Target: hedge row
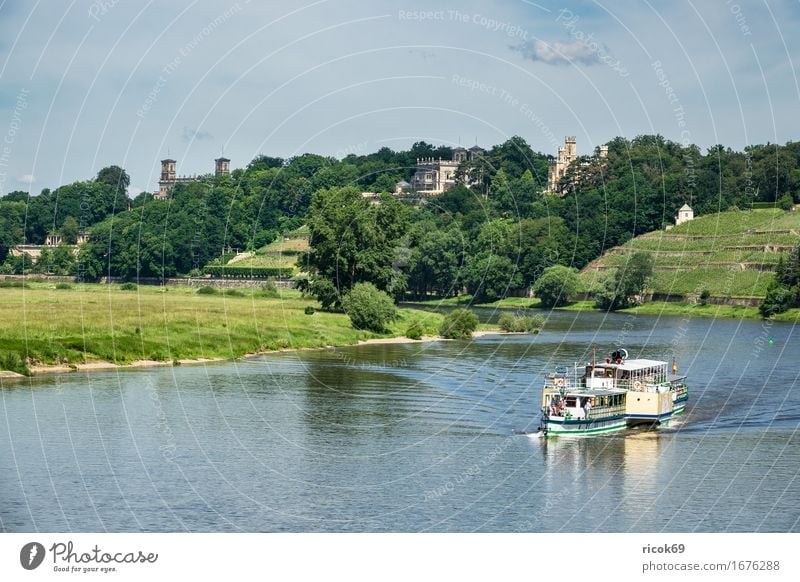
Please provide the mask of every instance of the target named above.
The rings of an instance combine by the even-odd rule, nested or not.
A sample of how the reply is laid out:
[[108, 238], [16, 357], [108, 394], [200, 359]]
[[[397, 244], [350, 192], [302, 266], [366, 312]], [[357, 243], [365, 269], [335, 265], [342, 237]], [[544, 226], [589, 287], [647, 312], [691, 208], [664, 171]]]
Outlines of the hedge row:
[[294, 271], [292, 267], [255, 267], [231, 265], [215, 266], [205, 266], [203, 272], [216, 278], [255, 278], [259, 279], [266, 278], [276, 278], [291, 277]]

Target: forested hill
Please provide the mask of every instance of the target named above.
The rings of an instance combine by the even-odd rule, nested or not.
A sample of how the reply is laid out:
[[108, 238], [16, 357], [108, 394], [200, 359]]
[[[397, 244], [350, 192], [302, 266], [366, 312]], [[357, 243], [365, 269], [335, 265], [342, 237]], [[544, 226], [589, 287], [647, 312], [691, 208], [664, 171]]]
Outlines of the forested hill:
[[[549, 156], [532, 150], [522, 138], [514, 137], [487, 150], [485, 156], [458, 174], [474, 183], [473, 187], [459, 186], [420, 205], [386, 198], [381, 211], [359, 196], [361, 191], [392, 192], [397, 181], [412, 179], [417, 157], [450, 158], [453, 150], [420, 142], [407, 151], [394, 152], [386, 147], [368, 155], [350, 155], [340, 160], [307, 153], [287, 160], [262, 155], [229, 176], [205, 176], [195, 183], [176, 186], [170, 201], [159, 201], [144, 193], [131, 201], [125, 195], [129, 177], [118, 167], [105, 168], [95, 179], [64, 186], [33, 196], [17, 191], [0, 198], [0, 262], [2, 271], [38, 270], [74, 272], [90, 279], [106, 274], [128, 277], [163, 277], [194, 272], [222, 256], [226, 248], [255, 249], [316, 218], [308, 215], [315, 195], [317, 213], [324, 213], [326, 199], [335, 200], [349, 211], [350, 222], [340, 225], [354, 247], [351, 268], [364, 270], [363, 279], [380, 279], [367, 271], [390, 270], [395, 292], [453, 294], [464, 287], [487, 298], [533, 283], [545, 267], [556, 263], [580, 268], [601, 255], [603, 251], [672, 222], [679, 207], [688, 202], [701, 217], [735, 207], [748, 210], [756, 202], [798, 201], [800, 143], [755, 145], [739, 152], [718, 145], [704, 152], [694, 145], [684, 146], [657, 136], [640, 136], [631, 140], [611, 139], [607, 160], [588, 155], [575, 161], [562, 182], [564, 196], [544, 194]], [[68, 243], [77, 227], [87, 229], [92, 236], [73, 265], [65, 252], [56, 262], [51, 253], [37, 265], [9, 256], [9, 248], [20, 243], [41, 244], [49, 232], [65, 233]], [[389, 250], [382, 253], [367, 252], [378, 241]], [[376, 261], [389, 261], [388, 265], [371, 265]]]

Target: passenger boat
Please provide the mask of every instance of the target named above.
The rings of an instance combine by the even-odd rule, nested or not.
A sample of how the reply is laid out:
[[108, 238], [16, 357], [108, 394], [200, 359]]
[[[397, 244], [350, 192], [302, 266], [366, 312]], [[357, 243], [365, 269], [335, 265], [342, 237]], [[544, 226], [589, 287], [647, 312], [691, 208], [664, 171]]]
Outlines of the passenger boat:
[[673, 359], [672, 374], [668, 373], [668, 362], [648, 359], [629, 359], [626, 349], [615, 350], [603, 363], [592, 362], [587, 364], [580, 375], [578, 367], [574, 366], [572, 375], [566, 367], [561, 367], [547, 376], [542, 393], [541, 430], [545, 436], [566, 435], [590, 435], [615, 431], [642, 425], [653, 426], [663, 425], [684, 411], [688, 397], [688, 389], [684, 376], [677, 375], [677, 365]]

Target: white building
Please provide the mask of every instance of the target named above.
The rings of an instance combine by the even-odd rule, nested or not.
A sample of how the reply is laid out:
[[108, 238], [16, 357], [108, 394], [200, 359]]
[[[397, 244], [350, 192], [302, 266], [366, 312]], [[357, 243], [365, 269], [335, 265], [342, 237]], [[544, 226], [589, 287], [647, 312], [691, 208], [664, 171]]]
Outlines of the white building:
[[689, 221], [694, 218], [693, 210], [688, 204], [684, 204], [679, 210], [675, 222], [676, 226]]

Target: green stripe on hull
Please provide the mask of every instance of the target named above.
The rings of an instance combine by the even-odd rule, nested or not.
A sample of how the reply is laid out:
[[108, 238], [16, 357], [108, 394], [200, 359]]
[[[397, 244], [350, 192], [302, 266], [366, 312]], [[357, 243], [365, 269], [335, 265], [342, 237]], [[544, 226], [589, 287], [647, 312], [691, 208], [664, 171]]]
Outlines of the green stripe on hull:
[[552, 428], [548, 426], [547, 431], [548, 436], [551, 435], [581, 435], [594, 434], [619, 430], [623, 430], [627, 428], [627, 424], [623, 422], [624, 423], [609, 426], [607, 427], [603, 427], [587, 429], [563, 430], [554, 427]]

